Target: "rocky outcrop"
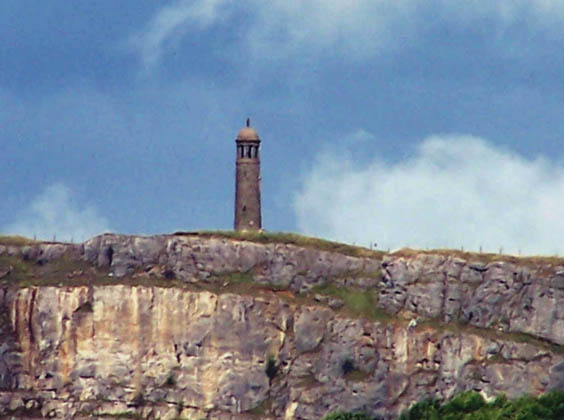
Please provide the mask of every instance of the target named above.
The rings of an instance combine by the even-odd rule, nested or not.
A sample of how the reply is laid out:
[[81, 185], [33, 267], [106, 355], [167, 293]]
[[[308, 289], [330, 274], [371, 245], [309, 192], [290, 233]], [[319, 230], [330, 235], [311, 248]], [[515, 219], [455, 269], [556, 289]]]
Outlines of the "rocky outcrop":
[[[0, 272], [19, 261], [40, 271], [64, 259], [66, 271], [55, 271], [57, 286], [42, 286], [40, 274], [32, 274], [35, 286], [15, 281], [16, 266], [0, 282], [0, 415], [15, 413], [21, 418], [33, 414], [59, 418], [99, 418], [112, 414], [136, 413], [146, 418], [270, 419], [318, 419], [334, 409], [362, 409], [387, 420], [415, 401], [428, 396], [447, 398], [456, 392], [474, 388], [489, 397], [503, 392], [510, 397], [564, 387], [564, 373], [561, 268], [558, 264], [550, 266], [529, 260], [483, 262], [438, 254], [386, 255], [381, 258], [361, 258], [285, 244], [262, 244], [228, 239], [168, 235], [149, 237], [103, 235], [81, 244], [38, 244], [26, 247], [0, 246]], [[323, 297], [329, 283], [373, 296], [382, 313], [365, 317], [351, 311], [345, 295]], [[238, 289], [230, 287], [242, 279], [263, 286]], [[99, 277], [88, 277], [84, 267], [95, 267]], [[79, 271], [68, 261], [85, 264]]]
[[380, 304], [391, 313], [407, 310], [425, 318], [437, 318], [446, 322], [461, 321], [480, 328], [493, 328], [503, 331], [517, 333], [525, 333], [564, 346], [564, 266], [536, 264], [534, 259], [511, 263], [501, 260], [492, 262], [488, 264], [451, 257], [421, 254], [411, 258], [385, 257], [382, 264], [384, 270], [380, 292]]

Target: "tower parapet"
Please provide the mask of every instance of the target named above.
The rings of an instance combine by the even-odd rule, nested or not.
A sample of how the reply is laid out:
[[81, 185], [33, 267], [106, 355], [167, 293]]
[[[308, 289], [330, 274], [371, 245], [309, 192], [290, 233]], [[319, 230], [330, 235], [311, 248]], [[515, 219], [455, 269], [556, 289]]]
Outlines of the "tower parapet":
[[260, 183], [260, 139], [256, 130], [250, 126], [250, 120], [247, 119], [246, 126], [239, 131], [236, 140], [236, 175], [235, 198], [235, 215], [234, 226], [235, 230], [258, 230], [262, 229], [261, 210]]

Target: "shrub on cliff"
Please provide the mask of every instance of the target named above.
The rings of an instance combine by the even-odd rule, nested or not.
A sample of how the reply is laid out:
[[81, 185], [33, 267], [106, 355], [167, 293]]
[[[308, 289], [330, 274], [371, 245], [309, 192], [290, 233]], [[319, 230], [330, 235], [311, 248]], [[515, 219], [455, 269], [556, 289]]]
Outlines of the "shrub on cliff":
[[276, 362], [276, 358], [272, 355], [268, 355], [267, 363], [265, 368], [265, 372], [268, 377], [270, 381], [272, 381], [276, 375], [278, 371], [279, 367]]
[[414, 404], [408, 411], [404, 413], [400, 416], [399, 420], [441, 420], [440, 415], [439, 417], [440, 403], [437, 399], [427, 399]]
[[557, 390], [549, 392], [537, 398], [529, 396], [524, 396], [514, 400], [509, 400], [503, 395], [488, 404], [481, 395], [475, 392], [464, 392], [457, 395], [450, 400], [441, 405], [437, 400], [428, 399], [415, 404], [400, 416], [398, 420], [564, 420], [564, 391]]
[[[486, 402], [478, 392], [463, 392], [442, 404], [437, 399], [426, 399], [415, 404], [408, 410], [401, 414], [398, 420], [564, 420], [564, 390], [553, 390], [536, 398], [527, 395], [511, 401], [503, 395], [490, 402]], [[372, 420], [373, 418], [363, 413], [334, 412], [326, 416], [321, 420]]]
[[477, 412], [484, 407], [486, 403], [482, 395], [476, 392], [462, 392], [443, 405], [439, 410], [445, 420], [455, 420], [461, 418], [465, 414]]
[[350, 413], [340, 411], [338, 412], [332, 413], [324, 417], [323, 420], [373, 420], [373, 418], [364, 413], [360, 412], [354, 413]]

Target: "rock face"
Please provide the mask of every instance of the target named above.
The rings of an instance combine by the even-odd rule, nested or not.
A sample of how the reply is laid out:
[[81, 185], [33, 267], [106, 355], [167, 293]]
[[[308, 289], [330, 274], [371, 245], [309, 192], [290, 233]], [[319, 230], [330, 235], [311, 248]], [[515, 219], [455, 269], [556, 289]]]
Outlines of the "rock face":
[[[318, 419], [334, 409], [363, 410], [389, 420], [410, 404], [428, 396], [447, 398], [460, 390], [475, 389], [490, 397], [503, 392], [511, 398], [526, 393], [538, 394], [552, 388], [564, 388], [564, 298], [562, 266], [498, 261], [486, 264], [450, 256], [422, 254], [405, 257], [361, 258], [284, 244], [262, 244], [227, 239], [190, 236], [133, 237], [104, 234], [80, 245], [40, 244], [26, 247], [0, 246], [0, 273], [11, 271], [0, 282], [0, 416], [72, 418], [101, 418], [105, 415], [135, 413], [145, 418], [244, 419]], [[19, 263], [44, 268], [66, 261], [58, 285], [42, 285], [40, 276], [30, 285], [13, 280]], [[348, 298], [323, 295], [331, 285], [373, 296], [381, 312], [366, 317], [352, 311]], [[95, 281], [70, 263], [79, 262], [103, 275], [104, 281]]]

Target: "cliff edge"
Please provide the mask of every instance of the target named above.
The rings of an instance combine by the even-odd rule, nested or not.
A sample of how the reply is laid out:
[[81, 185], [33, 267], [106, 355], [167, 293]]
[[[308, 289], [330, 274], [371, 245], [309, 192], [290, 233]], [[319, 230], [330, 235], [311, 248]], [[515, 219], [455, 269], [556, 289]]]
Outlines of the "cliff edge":
[[80, 244], [0, 242], [0, 417], [106, 418], [133, 415], [143, 418], [242, 419], [318, 419], [335, 409], [363, 410], [389, 420], [413, 402], [429, 396], [447, 398], [459, 391], [473, 389], [489, 397], [502, 393], [510, 397], [564, 387], [564, 260], [553, 258], [520, 258], [452, 252], [359, 253], [275, 240], [263, 243], [217, 235], [184, 234], [143, 237], [106, 234]]

